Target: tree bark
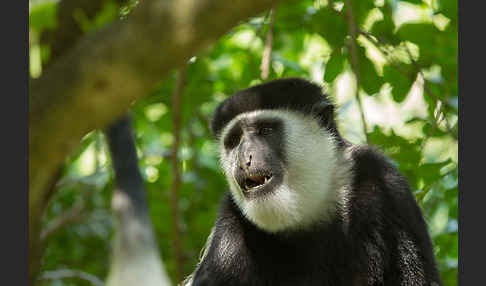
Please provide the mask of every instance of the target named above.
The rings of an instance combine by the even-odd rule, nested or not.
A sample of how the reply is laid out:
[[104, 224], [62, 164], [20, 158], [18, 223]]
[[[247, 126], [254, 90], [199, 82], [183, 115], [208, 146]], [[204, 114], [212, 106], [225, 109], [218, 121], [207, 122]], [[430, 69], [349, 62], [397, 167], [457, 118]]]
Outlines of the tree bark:
[[39, 269], [41, 253], [40, 244], [40, 222], [51, 193], [49, 188], [65, 158], [78, 144], [83, 135], [97, 128], [103, 128], [125, 112], [132, 102], [148, 93], [155, 83], [160, 80], [172, 69], [184, 63], [199, 50], [208, 46], [241, 21], [270, 8], [274, 2], [270, 0], [163, 0], [153, 1], [145, 0], [139, 5], [126, 20], [118, 21], [103, 29], [83, 37], [67, 52], [50, 65], [40, 78], [30, 82], [29, 146], [29, 228], [30, 278], [33, 283]]

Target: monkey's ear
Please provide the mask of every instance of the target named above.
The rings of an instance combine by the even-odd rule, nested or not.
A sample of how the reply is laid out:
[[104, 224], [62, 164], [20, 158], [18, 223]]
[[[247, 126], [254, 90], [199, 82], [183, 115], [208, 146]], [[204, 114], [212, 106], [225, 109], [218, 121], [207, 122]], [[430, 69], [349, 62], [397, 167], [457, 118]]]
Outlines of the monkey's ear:
[[312, 112], [319, 120], [320, 125], [324, 127], [329, 128], [333, 122], [334, 116], [334, 105], [328, 101], [323, 101], [316, 103], [312, 108]]

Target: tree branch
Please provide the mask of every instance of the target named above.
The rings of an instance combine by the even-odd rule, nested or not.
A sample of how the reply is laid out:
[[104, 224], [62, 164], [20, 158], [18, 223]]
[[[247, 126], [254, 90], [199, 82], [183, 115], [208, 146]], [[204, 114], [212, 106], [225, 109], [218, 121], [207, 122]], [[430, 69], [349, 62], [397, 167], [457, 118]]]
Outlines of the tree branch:
[[277, 3], [275, 3], [271, 10], [271, 14], [268, 31], [267, 32], [265, 45], [262, 57], [261, 68], [261, 78], [264, 80], [268, 78], [270, 68], [271, 58], [272, 47], [273, 33], [273, 28], [275, 19], [275, 15], [277, 6]]
[[368, 131], [366, 119], [364, 114], [364, 110], [360, 95], [360, 79], [359, 64], [357, 42], [357, 26], [355, 22], [351, 0], [345, 0], [346, 18], [348, 22], [348, 31], [351, 37], [350, 41], [351, 59], [352, 66], [356, 79], [356, 92], [355, 96], [358, 103], [358, 107], [360, 111], [360, 115], [362, 122], [362, 127], [366, 142], [368, 143], [369, 141]]
[[126, 20], [118, 21], [107, 27], [83, 37], [67, 52], [61, 56], [37, 79], [31, 81], [29, 101], [30, 106], [29, 123], [29, 219], [31, 278], [33, 273], [37, 273], [39, 255], [40, 219], [45, 209], [50, 194], [48, 186], [67, 155], [78, 145], [81, 138], [90, 131], [97, 128], [103, 128], [125, 112], [133, 101], [147, 94], [159, 80], [163, 78], [170, 70], [184, 63], [198, 51], [208, 46], [231, 28], [247, 18], [270, 8], [273, 0], [238, 0], [234, 1], [218, 0], [146, 0], [135, 8]]

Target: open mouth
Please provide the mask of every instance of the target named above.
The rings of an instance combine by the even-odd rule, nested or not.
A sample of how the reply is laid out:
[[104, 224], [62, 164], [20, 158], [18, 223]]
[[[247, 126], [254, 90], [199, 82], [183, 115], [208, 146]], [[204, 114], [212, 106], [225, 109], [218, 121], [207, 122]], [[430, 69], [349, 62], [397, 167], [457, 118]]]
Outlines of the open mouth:
[[272, 175], [261, 175], [251, 174], [247, 176], [243, 182], [242, 186], [245, 191], [247, 192], [251, 192], [257, 190], [265, 185], [272, 180]]

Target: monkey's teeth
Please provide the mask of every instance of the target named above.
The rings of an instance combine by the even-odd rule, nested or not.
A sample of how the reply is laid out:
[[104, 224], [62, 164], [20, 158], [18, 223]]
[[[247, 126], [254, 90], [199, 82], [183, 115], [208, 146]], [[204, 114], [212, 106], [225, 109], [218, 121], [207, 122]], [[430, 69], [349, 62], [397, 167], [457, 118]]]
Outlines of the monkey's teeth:
[[269, 180], [268, 179], [266, 176], [264, 179], [264, 183], [265, 183]]

